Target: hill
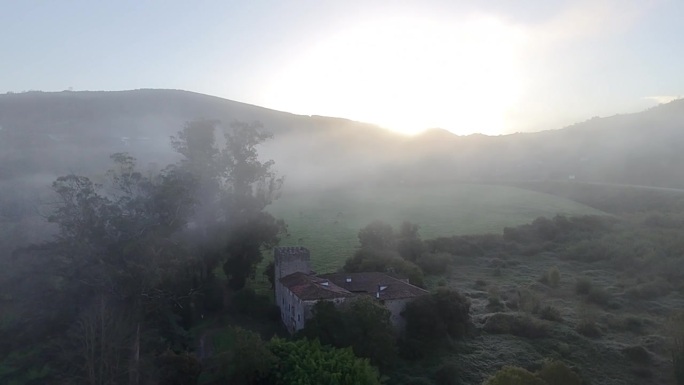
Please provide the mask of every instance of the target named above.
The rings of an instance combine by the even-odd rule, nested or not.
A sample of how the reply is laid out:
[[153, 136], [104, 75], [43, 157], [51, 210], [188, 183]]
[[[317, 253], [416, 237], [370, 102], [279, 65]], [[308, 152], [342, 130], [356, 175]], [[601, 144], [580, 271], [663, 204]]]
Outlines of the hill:
[[483, 135], [458, 136], [443, 130], [433, 129], [414, 137], [397, 135], [376, 126], [337, 118], [295, 115], [210, 96], [180, 90], [137, 90], [110, 92], [70, 92], [50, 93], [34, 92], [0, 95], [0, 181], [21, 176], [45, 174], [54, 175], [67, 172], [88, 173], [105, 166], [111, 153], [121, 151], [131, 152], [144, 163], [165, 164], [175, 159], [168, 140], [190, 119], [216, 119], [228, 125], [233, 121], [257, 121], [274, 134], [274, 140], [263, 148], [262, 154], [275, 160], [280, 172], [288, 176], [289, 188], [314, 189], [370, 180], [391, 184], [400, 182], [417, 184], [434, 181], [497, 182], [540, 180], [571, 180], [684, 188], [684, 112], [684, 100], [679, 100], [638, 113], [593, 119], [562, 129], [491, 137]]

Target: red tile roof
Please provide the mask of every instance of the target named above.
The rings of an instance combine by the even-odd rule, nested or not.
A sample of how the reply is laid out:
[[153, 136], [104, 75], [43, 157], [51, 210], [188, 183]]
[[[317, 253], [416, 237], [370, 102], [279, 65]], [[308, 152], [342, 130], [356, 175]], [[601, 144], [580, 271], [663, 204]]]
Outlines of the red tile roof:
[[328, 280], [300, 272], [296, 272], [280, 279], [280, 282], [299, 298], [303, 300], [310, 300], [329, 299], [349, 297], [355, 296], [354, 294], [336, 285]]
[[[330, 280], [334, 284], [353, 293], [361, 293], [371, 295], [376, 298], [389, 300], [398, 299], [412, 298], [428, 294], [430, 292], [381, 272], [363, 272], [361, 273], [337, 273], [318, 275], [319, 278]], [[376, 295], [379, 291], [379, 296]]]

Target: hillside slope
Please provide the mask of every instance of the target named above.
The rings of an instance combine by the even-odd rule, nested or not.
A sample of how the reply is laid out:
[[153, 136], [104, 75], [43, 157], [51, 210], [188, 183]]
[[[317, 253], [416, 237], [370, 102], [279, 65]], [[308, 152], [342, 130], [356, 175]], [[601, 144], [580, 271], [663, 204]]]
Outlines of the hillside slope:
[[152, 162], [163, 165], [175, 159], [168, 138], [179, 131], [185, 122], [196, 119], [217, 119], [227, 126], [233, 121], [258, 121], [275, 136], [261, 151], [264, 156], [274, 159], [280, 172], [288, 176], [289, 188], [315, 188], [370, 181], [388, 183], [421, 183], [447, 180], [466, 182], [498, 182], [571, 179], [586, 181], [684, 188], [684, 117], [684, 100], [679, 100], [639, 113], [592, 119], [563, 129], [492, 137], [481, 135], [457, 136], [443, 130], [431, 130], [414, 137], [397, 135], [376, 126], [337, 118], [295, 115], [210, 96], [179, 90], [138, 90], [111, 92], [70, 92], [50, 93], [34, 92], [0, 95], [0, 180], [36, 174], [90, 173], [107, 166], [109, 153], [129, 151], [145, 164]]

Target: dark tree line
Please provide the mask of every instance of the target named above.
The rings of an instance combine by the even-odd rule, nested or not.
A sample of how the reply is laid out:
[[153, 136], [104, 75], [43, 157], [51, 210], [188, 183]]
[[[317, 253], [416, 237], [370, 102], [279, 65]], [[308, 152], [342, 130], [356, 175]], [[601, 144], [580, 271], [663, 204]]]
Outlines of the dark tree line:
[[0, 352], [0, 368], [11, 367], [17, 370], [0, 370], [0, 382], [19, 381], [30, 384], [30, 376], [44, 383], [131, 384], [148, 383], [157, 376], [155, 356], [166, 349], [181, 351], [191, 349], [192, 341], [187, 332], [204, 314], [222, 308], [224, 290], [215, 274], [220, 267], [227, 278], [227, 290], [239, 290], [253, 274], [262, 257], [261, 250], [277, 244], [286, 226], [263, 210], [276, 198], [282, 183], [273, 170], [273, 161], [259, 161], [257, 146], [269, 138], [258, 125], [238, 123], [227, 129], [221, 142], [216, 140], [217, 122], [199, 121], [188, 124], [171, 142], [183, 159], [157, 173], [144, 173], [138, 170], [135, 158], [122, 153], [112, 155], [113, 167], [100, 178], [72, 175], [60, 176], [52, 185], [55, 197], [54, 208], [48, 220], [59, 229], [53, 240], [14, 251], [7, 280], [0, 282], [2, 293], [2, 348]]

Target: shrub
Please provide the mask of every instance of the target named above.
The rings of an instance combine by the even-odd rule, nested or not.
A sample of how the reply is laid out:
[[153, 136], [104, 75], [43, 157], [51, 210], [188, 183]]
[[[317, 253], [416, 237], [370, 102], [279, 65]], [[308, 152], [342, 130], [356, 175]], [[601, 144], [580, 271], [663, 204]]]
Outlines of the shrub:
[[560, 273], [557, 267], [552, 267], [547, 273], [549, 284], [551, 287], [556, 288], [559, 286], [561, 277], [560, 278]]
[[252, 288], [244, 288], [234, 293], [232, 299], [232, 310], [242, 314], [257, 318], [266, 318], [273, 321], [278, 321], [280, 317], [280, 310], [277, 305], [273, 304], [272, 300], [267, 296], [257, 294]]
[[640, 345], [635, 345], [633, 346], [629, 346], [622, 349], [622, 353], [629, 359], [634, 362], [639, 363], [648, 364], [651, 360], [651, 355], [646, 348]]
[[588, 295], [591, 290], [593, 285], [591, 280], [585, 277], [581, 277], [583, 278], [578, 278], [575, 285], [575, 292], [580, 295]]
[[451, 255], [444, 253], [424, 253], [416, 260], [416, 264], [422, 269], [424, 273], [432, 275], [436, 275], [443, 274], [447, 271], [448, 266], [451, 259]]
[[535, 314], [540, 310], [540, 306], [541, 302], [539, 296], [534, 292], [528, 289], [518, 289], [518, 309], [525, 312]]
[[487, 310], [491, 312], [496, 312], [505, 310], [504, 309], [504, 305], [497, 293], [497, 295], [490, 295], [488, 298]]
[[586, 299], [590, 302], [604, 307], [609, 305], [611, 299], [611, 295], [604, 289], [600, 287], [592, 287], [587, 295]]
[[198, 379], [202, 370], [200, 361], [195, 356], [185, 352], [178, 354], [170, 350], [167, 350], [157, 358], [157, 365], [159, 369], [159, 385], [186, 385], [197, 384]]
[[541, 319], [557, 322], [561, 322], [562, 320], [562, 316], [559, 310], [555, 307], [550, 305], [546, 305], [540, 309], [538, 314]]
[[520, 367], [509, 366], [505, 366], [492, 377], [486, 381], [484, 385], [548, 385], [543, 381], [532, 373]]
[[561, 361], [546, 361], [537, 374], [538, 377], [550, 385], [581, 385], [582, 381], [579, 376]]
[[305, 339], [290, 341], [274, 338], [268, 344], [270, 352], [278, 359], [277, 369], [271, 371], [272, 378], [266, 383], [278, 385], [291, 384], [329, 384], [352, 385], [380, 385], [378, 371], [369, 364], [368, 360], [357, 358], [351, 349], [339, 349], [321, 345], [318, 341], [312, 341]]
[[670, 349], [674, 372], [675, 378], [678, 385], [684, 384], [684, 312], [680, 312], [670, 318], [667, 324], [668, 337], [670, 338]]
[[601, 337], [602, 333], [596, 322], [592, 319], [585, 318], [585, 319], [580, 320], [576, 327], [576, 331], [584, 336], [592, 338], [596, 338]]
[[641, 334], [643, 331], [644, 326], [645, 328], [645, 323], [644, 319], [632, 316], [628, 316], [623, 319], [622, 324], [624, 329], [636, 334]]
[[409, 303], [402, 314], [406, 321], [404, 352], [410, 353], [411, 356], [419, 356], [423, 353], [434, 351], [434, 347], [438, 347], [446, 341], [447, 337], [458, 338], [466, 334], [470, 323], [470, 301], [458, 292], [447, 289], [440, 289], [433, 294], [420, 297]]
[[540, 277], [539, 282], [544, 284], [553, 288], [558, 288], [560, 281], [560, 273], [557, 267], [554, 267], [550, 269]]
[[488, 317], [483, 327], [483, 330], [489, 333], [496, 334], [509, 334], [521, 337], [530, 338], [539, 338], [547, 336], [548, 332], [547, 325], [528, 316], [522, 316], [514, 314], [497, 313]]
[[636, 299], [654, 299], [668, 294], [672, 291], [672, 286], [668, 282], [663, 280], [664, 281], [657, 281], [645, 283], [636, 286], [628, 289], [625, 294], [631, 298]]
[[459, 373], [459, 370], [456, 364], [452, 362], [447, 362], [439, 366], [435, 373], [435, 383], [438, 385], [458, 385], [459, 381], [458, 377]]

